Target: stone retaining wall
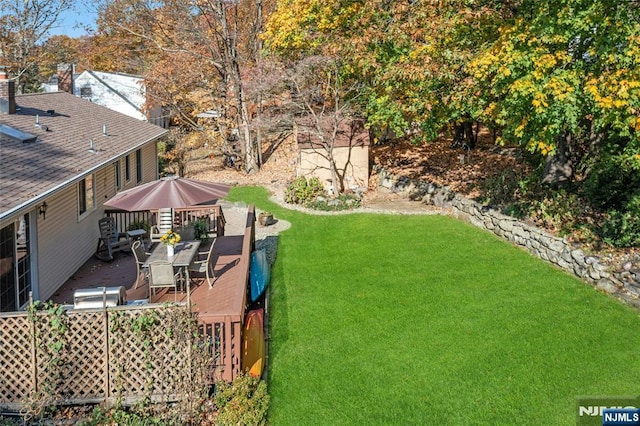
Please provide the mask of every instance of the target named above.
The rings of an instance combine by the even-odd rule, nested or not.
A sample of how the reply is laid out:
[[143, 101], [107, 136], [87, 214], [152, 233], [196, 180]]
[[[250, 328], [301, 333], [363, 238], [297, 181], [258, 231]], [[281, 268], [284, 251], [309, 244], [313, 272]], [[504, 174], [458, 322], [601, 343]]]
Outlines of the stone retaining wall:
[[466, 198], [452, 191], [447, 187], [441, 187], [430, 182], [392, 176], [384, 168], [374, 167], [373, 173], [378, 175], [378, 187], [396, 193], [413, 200], [442, 208], [452, 216], [464, 219], [476, 226], [489, 231], [527, 250], [536, 256], [574, 274], [583, 280], [637, 308], [640, 308], [640, 259], [635, 258], [616, 263], [609, 258], [586, 254], [579, 247], [536, 227], [524, 223], [512, 217], [503, 214], [496, 210]]

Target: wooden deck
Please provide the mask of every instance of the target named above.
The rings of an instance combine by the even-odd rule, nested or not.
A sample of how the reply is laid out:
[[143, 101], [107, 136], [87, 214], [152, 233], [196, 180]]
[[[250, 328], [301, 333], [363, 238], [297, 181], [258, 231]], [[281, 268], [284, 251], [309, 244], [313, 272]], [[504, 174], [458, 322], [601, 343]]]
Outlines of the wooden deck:
[[[255, 207], [248, 207], [243, 235], [226, 235], [215, 238], [212, 263], [215, 275], [214, 285], [210, 288], [204, 277], [200, 278], [191, 274], [190, 302], [193, 311], [198, 313], [198, 318], [217, 358], [215, 379], [232, 380], [240, 370], [241, 337], [248, 300], [247, 294], [249, 274], [250, 256], [255, 244]], [[113, 262], [104, 263], [92, 258], [52, 297], [53, 301], [62, 304], [73, 304], [73, 294], [76, 289], [82, 288], [124, 286], [127, 290], [127, 302], [147, 299], [148, 289], [143, 283], [136, 288], [135, 261], [132, 255], [120, 252]], [[185, 291], [174, 292], [168, 289], [155, 295], [148, 303], [187, 302], [189, 297]], [[204, 244], [201, 251], [206, 250], [209, 246]]]
[[[212, 262], [214, 266], [215, 279], [211, 289], [204, 278], [196, 275], [198, 274], [191, 272], [191, 302], [193, 311], [202, 316], [212, 315], [229, 315], [236, 314], [240, 311], [243, 297], [241, 293], [246, 292], [245, 276], [239, 265], [243, 256], [242, 251], [243, 236], [239, 235], [217, 237], [214, 243]], [[175, 293], [171, 290], [161, 291], [148, 301], [152, 303], [160, 303], [176, 301], [181, 302], [187, 302], [187, 291], [179, 291]], [[133, 301], [147, 298], [147, 289], [146, 285], [140, 285], [137, 289], [130, 285], [127, 291], [127, 301]], [[202, 245], [201, 251], [206, 251], [209, 245]]]
[[[213, 261], [215, 277], [214, 286], [210, 289], [204, 277], [200, 277], [195, 273], [191, 273], [191, 301], [194, 311], [204, 315], [218, 314], [230, 315], [239, 311], [242, 290], [246, 290], [246, 286], [240, 285], [244, 279], [244, 274], [239, 267], [242, 257], [243, 236], [239, 235], [217, 237], [214, 246]], [[136, 271], [135, 260], [131, 254], [119, 253], [114, 261], [106, 263], [94, 258], [87, 261], [52, 297], [53, 301], [60, 304], [73, 304], [73, 295], [75, 290], [83, 288], [125, 286], [128, 302], [147, 299], [147, 287], [141, 283], [136, 289]], [[176, 302], [187, 302], [187, 293], [183, 291], [174, 292], [165, 290], [161, 291], [152, 298], [148, 303], [156, 303], [173, 302], [175, 297]], [[203, 245], [201, 251], [208, 249], [209, 245]]]

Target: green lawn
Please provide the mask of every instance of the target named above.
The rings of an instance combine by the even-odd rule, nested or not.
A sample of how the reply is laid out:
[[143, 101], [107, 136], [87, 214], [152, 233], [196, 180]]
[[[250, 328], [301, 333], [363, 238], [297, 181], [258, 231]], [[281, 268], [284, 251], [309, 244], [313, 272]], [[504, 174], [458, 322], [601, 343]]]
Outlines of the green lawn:
[[447, 217], [362, 214], [319, 216], [285, 210], [267, 201], [266, 192], [259, 188], [234, 188], [229, 198], [253, 203], [292, 223], [291, 229], [281, 234], [270, 287], [269, 391], [272, 396], [269, 423], [276, 425], [410, 424], [575, 425], [577, 396], [623, 396], [640, 394], [640, 313], [499, 239], [468, 224]]

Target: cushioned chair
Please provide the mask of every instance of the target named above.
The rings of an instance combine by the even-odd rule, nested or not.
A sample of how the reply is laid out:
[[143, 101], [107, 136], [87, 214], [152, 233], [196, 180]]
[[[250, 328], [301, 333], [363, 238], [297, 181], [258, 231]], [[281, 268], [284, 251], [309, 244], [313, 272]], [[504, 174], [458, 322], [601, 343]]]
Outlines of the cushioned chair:
[[181, 269], [176, 273], [172, 264], [166, 261], [157, 261], [149, 263], [149, 297], [155, 295], [155, 290], [159, 288], [174, 288], [174, 301], [177, 296], [178, 284], [184, 281], [183, 274]]
[[199, 252], [195, 260], [191, 262], [188, 268], [190, 274], [193, 272], [204, 274], [208, 284], [211, 289], [215, 278], [212, 261], [212, 255], [214, 247], [215, 237], [208, 251], [204, 252]]
[[131, 243], [129, 237], [126, 233], [122, 233], [118, 232], [114, 217], [104, 217], [99, 220], [100, 235], [96, 251], [96, 257], [104, 261], [109, 261], [113, 260], [113, 253], [120, 251], [125, 250], [127, 251], [131, 249]]

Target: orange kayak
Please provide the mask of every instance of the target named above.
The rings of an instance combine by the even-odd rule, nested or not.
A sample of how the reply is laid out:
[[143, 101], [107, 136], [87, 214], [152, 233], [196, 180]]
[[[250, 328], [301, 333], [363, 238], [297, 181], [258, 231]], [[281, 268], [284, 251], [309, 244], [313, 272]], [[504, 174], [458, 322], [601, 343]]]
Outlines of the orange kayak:
[[257, 309], [248, 312], [244, 328], [242, 348], [242, 369], [250, 375], [257, 378], [261, 377], [265, 361], [265, 336], [263, 324], [264, 318], [264, 309]]

